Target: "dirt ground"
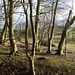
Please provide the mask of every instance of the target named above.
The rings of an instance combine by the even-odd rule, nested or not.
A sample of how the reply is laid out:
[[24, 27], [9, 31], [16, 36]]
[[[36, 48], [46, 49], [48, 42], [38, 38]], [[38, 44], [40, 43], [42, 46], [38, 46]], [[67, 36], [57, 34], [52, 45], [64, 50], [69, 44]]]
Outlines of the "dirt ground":
[[[46, 53], [47, 49], [48, 48], [44, 48], [40, 47], [40, 52], [38, 51], [36, 51], [36, 56], [42, 56], [51, 58], [55, 60], [57, 60], [57, 59], [61, 61], [64, 61], [75, 62], [75, 52], [73, 52], [70, 50], [67, 51], [67, 57], [63, 56], [55, 55], [56, 51], [57, 50], [52, 50], [52, 54]], [[0, 45], [0, 50], [3, 51], [10, 51], [10, 45], [8, 44], [4, 45]], [[25, 46], [21, 44], [17, 44], [18, 50], [19, 52], [24, 53], [25, 53]], [[64, 51], [64, 53], [65, 53], [65, 52]]]

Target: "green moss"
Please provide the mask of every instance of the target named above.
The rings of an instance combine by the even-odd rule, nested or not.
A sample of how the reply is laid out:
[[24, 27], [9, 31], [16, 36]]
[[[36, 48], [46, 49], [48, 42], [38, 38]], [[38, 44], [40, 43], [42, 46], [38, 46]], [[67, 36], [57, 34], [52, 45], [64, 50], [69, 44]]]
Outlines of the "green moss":
[[[45, 58], [46, 60], [38, 60], [37, 58], [40, 58], [40, 56], [36, 57], [36, 59], [35, 59], [35, 68], [37, 73], [38, 71], [39, 70], [39, 73], [41, 73], [43, 75], [45, 74], [51, 75], [51, 74], [58, 74], [58, 75], [69, 75], [75, 69], [74, 65], [75, 66], [74, 63], [71, 62], [65, 62], [65, 61], [64, 62], [60, 62], [60, 60], [58, 59], [57, 60], [54, 60], [55, 59], [49, 58], [49, 57]], [[41, 71], [43, 71], [43, 73]], [[42, 58], [44, 58], [42, 57]], [[41, 69], [39, 70], [39, 69]], [[40, 70], [42, 70], [40, 71]]]
[[[41, 56], [36, 56], [35, 59], [35, 70], [37, 75], [41, 75], [39, 74], [44, 75], [54, 75], [52, 74], [56, 75], [54, 74], [63, 75], [69, 75], [74, 74], [75, 68], [75, 62], [71, 62], [65, 61], [59, 59], [55, 59], [55, 61], [53, 58]], [[29, 64], [28, 59], [27, 59], [25, 54], [22, 55], [21, 53], [20, 56], [10, 57], [7, 56], [9, 55], [3, 55], [3, 57], [1, 53], [0, 58], [0, 70], [2, 68], [3, 71], [6, 67], [7, 70], [9, 70], [9, 74], [12, 72], [16, 73], [14, 74], [18, 74], [23, 75], [21, 74], [26, 75], [27, 74], [29, 70], [28, 71], [29, 67]], [[0, 51], [3, 53], [4, 52], [5, 54], [5, 51]], [[9, 53], [8, 51], [7, 53]], [[60, 56], [59, 58], [61, 58]]]

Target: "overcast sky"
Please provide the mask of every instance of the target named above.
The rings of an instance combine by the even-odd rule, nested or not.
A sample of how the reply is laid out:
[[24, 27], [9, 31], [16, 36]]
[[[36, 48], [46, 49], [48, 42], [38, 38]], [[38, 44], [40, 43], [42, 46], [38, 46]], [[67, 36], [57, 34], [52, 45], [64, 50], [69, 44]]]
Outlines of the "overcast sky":
[[[60, 21], [61, 21], [61, 25], [63, 25], [64, 24], [65, 25], [64, 23], [66, 22], [68, 16], [69, 11], [71, 8], [65, 9], [65, 10], [62, 10], [62, 9], [60, 11], [58, 10], [59, 13], [57, 13], [57, 20], [59, 25], [60, 25]], [[59, 2], [61, 5], [58, 6], [59, 7], [60, 6], [60, 7], [67, 8], [67, 6], [70, 6], [73, 7], [73, 13], [72, 16], [75, 16], [75, 0], [60, 0], [64, 2], [66, 1], [66, 3], [65, 3], [67, 6], [64, 5], [63, 3]], [[37, 2], [37, 0], [33, 0], [34, 4]], [[75, 23], [72, 26], [74, 26], [75, 27]], [[61, 15], [60, 12], [62, 13]], [[62, 22], [64, 20], [64, 22]], [[67, 15], [66, 14], [67, 14]], [[66, 15], [66, 16], [65, 15]]]
[[[72, 7], [73, 6], [73, 13], [72, 16], [75, 16], [75, 0], [60, 0], [64, 2], [66, 1], [66, 3], [64, 4], [60, 2], [59, 2], [61, 5], [58, 5], [58, 8], [59, 6], [64, 8], [66, 8], [65, 10], [60, 9], [60, 11], [58, 11], [59, 13], [57, 13], [57, 23], [58, 23], [58, 25], [65, 25], [65, 22], [66, 22], [68, 16], [69, 10], [72, 9], [68, 7], [68, 9], [67, 9], [67, 6], [69, 6]], [[17, 15], [15, 15], [15, 23], [14, 24], [16, 25], [17, 21], [19, 17], [18, 13]], [[23, 16], [20, 18], [21, 21], [25, 21], [25, 16]], [[35, 4], [36, 6], [37, 0], [33, 0], [33, 6]], [[17, 11], [23, 11], [23, 9], [22, 8], [19, 8], [19, 10], [18, 9], [16, 9]], [[74, 26], [75, 27], [75, 23], [72, 26]], [[66, 4], [67, 6], [64, 5]], [[62, 13], [61, 15], [60, 12]], [[16, 16], [18, 16], [17, 18]], [[60, 24], [61, 21], [61, 24]], [[68, 1], [68, 2], [67, 1]], [[73, 1], [73, 2], [72, 2]], [[22, 14], [21, 14], [22, 15]], [[67, 14], [67, 15], [66, 14]], [[66, 15], [66, 16], [65, 16]], [[64, 21], [63, 21], [64, 20]], [[62, 21], [63, 21], [63, 22]]]
[[[60, 21], [67, 20], [68, 15], [70, 8], [63, 10], [62, 9], [60, 11], [58, 11], [59, 13], [57, 13], [57, 22], [60, 25], [60, 22], [61, 22], [61, 25], [65, 25], [65, 23]], [[25, 21], [25, 16], [23, 14], [14, 14], [14, 25], [16, 25], [19, 21], [23, 22], [22, 21]], [[62, 0], [62, 1], [69, 1], [69, 2], [66, 2], [66, 5], [68, 5], [68, 6], [72, 6], [72, 0]], [[75, 0], [73, 0], [73, 13], [72, 16], [75, 16]], [[23, 10], [22, 7], [18, 8], [15, 9], [15, 11], [18, 11], [18, 12], [23, 12]], [[36, 4], [37, 3], [37, 0], [33, 0], [33, 4]], [[66, 8], [66, 6], [62, 3], [62, 5], [59, 6]], [[75, 27], [75, 24], [71, 25]], [[62, 14], [60, 14], [60, 11], [62, 12]], [[67, 14], [67, 16], [65, 16]], [[22, 17], [20, 18], [20, 16]], [[59, 2], [61, 4], [60, 2]], [[23, 15], [23, 16], [22, 15]], [[19, 20], [19, 21], [18, 21]], [[18, 22], [17, 22], [18, 21]], [[65, 21], [66, 22], [66, 21]]]

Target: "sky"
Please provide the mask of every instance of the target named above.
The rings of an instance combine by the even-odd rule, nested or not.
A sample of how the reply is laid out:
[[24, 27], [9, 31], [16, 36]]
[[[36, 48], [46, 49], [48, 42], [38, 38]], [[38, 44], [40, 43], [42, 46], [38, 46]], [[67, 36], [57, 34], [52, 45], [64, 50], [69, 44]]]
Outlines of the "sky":
[[[58, 20], [59, 23], [58, 24], [60, 25], [60, 21], [61, 23], [61, 25], [65, 25], [69, 12], [72, 8], [73, 5], [72, 17], [75, 16], [75, 0], [73, 0], [73, 2], [72, 4], [72, 0], [68, 0], [70, 1], [65, 4], [72, 7], [64, 10], [61, 10], [62, 14], [60, 15], [61, 14], [57, 14], [58, 19], [59, 21]], [[73, 27], [75, 27], [75, 21], [72, 26]], [[64, 5], [62, 6], [66, 8]], [[61, 22], [62, 21], [64, 20], [64, 22]], [[66, 14], [67, 14], [67, 15], [66, 16]]]
[[[73, 1], [73, 7], [74, 5], [73, 10], [75, 15], [75, 0], [65, 0], [67, 1], [70, 1], [65, 4], [72, 6], [72, 1]], [[33, 0], [34, 5], [37, 1], [38, 0]], [[66, 1], [64, 0], [62, 0], [62, 1]]]
[[[64, 10], [60, 9], [60, 12], [58, 9], [57, 16], [56, 15], [57, 19], [56, 19], [59, 26], [60, 25], [65, 25], [69, 12], [72, 8], [73, 5], [73, 12], [72, 16], [75, 16], [75, 0], [66, 0], [66, 2], [65, 4], [64, 4], [60, 2], [58, 3], [62, 5], [58, 5], [58, 7], [65, 8]], [[33, 4], [36, 4], [37, 2], [37, 0], [33, 0]], [[74, 27], [75, 27], [75, 23], [71, 26]], [[60, 0], [64, 2], [65, 2], [65, 0]], [[71, 8], [67, 7], [68, 6], [72, 7]], [[47, 0], [47, 1], [48, 1], [49, 0]], [[66, 7], [65, 5], [66, 4]], [[61, 13], [61, 14], [60, 15], [60, 13]], [[63, 21], [65, 22], [62, 22]], [[61, 24], [60, 23], [61, 21]]]
[[[58, 18], [56, 19], [58, 24], [58, 25], [65, 25], [65, 22], [66, 22], [70, 8], [67, 9], [66, 6], [63, 3], [59, 2], [59, 4], [61, 4], [60, 7], [66, 8], [65, 10], [60, 10], [60, 11], [57, 11], [57, 16], [56, 17]], [[21, 21], [21, 22], [23, 21], [23, 22], [25, 21], [25, 16], [21, 13], [21, 14], [18, 13], [18, 14], [14, 14], [14, 25], [18, 24]], [[68, 2], [66, 2], [66, 4], [67, 6], [72, 6], [72, 4], [73, 4], [73, 13], [72, 16], [75, 16], [75, 5], [74, 4], [75, 4], [75, 0], [73, 0], [73, 3], [72, 3], [72, 0], [66, 0], [66, 1], [68, 1]], [[18, 12], [23, 12], [23, 10], [22, 7], [18, 8], [15, 9], [16, 12], [18, 11]], [[33, 4], [35, 4], [36, 6], [37, 0], [33, 0]], [[75, 24], [71, 25], [75, 27]], [[65, 1], [65, 0], [62, 0], [62, 1]], [[62, 22], [64, 20], [64, 22]], [[60, 24], [60, 22], [62, 23]], [[59, 6], [58, 7], [59, 7]], [[61, 13], [61, 14], [60, 13]], [[67, 15], [66, 14], [67, 14]], [[66, 16], [65, 15], [66, 15]], [[19, 21], [18, 21], [19, 20]]]
[[[61, 5], [59, 5], [58, 7], [60, 6], [60, 7], [62, 7], [62, 8], [66, 8], [65, 10], [61, 10], [60, 11], [58, 10], [58, 12], [56, 17], [57, 17], [57, 23], [58, 23], [58, 25], [65, 25], [67, 19], [69, 11], [72, 9], [73, 6], [73, 11], [72, 11], [73, 13], [72, 13], [72, 16], [75, 16], [75, 0], [60, 0], [63, 1], [63, 2], [66, 1], [66, 3], [64, 4], [63, 3], [59, 2], [59, 4], [61, 4]], [[37, 3], [37, 0], [33, 0], [33, 4], [36, 4]], [[75, 27], [75, 23], [72, 25], [72, 27]], [[70, 8], [69, 7], [67, 8], [67, 6], [71, 6], [71, 8]], [[64, 21], [63, 23], [62, 21]], [[66, 6], [65, 5], [66, 4]], [[61, 22], [61, 24], [60, 23]], [[45, 0], [46, 1], [46, 0]], [[47, 0], [48, 1], [48, 0]], [[60, 13], [61, 13], [61, 14]]]

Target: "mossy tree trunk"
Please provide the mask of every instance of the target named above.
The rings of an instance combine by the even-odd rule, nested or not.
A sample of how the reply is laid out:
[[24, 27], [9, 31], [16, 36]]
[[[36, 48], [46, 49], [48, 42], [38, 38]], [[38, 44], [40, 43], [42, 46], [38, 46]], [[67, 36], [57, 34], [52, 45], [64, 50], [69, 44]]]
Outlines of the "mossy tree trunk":
[[53, 16], [53, 9], [54, 3], [52, 3], [52, 10], [51, 17], [51, 21], [49, 25], [48, 32], [48, 51], [46, 52], [51, 53], [50, 48], [50, 31], [52, 22]]
[[33, 19], [33, 7], [32, 0], [29, 0], [30, 6], [30, 19], [32, 31], [33, 42], [32, 49], [31, 60], [29, 60], [30, 66], [30, 75], [35, 75], [34, 64], [35, 51], [35, 39], [36, 41], [35, 36], [35, 28], [34, 24], [35, 26]]
[[25, 6], [25, 0], [23, 0], [22, 4], [24, 11], [24, 12], [26, 16], [26, 22], [25, 35], [25, 39], [26, 51], [26, 55], [29, 61], [29, 75], [35, 75], [34, 64], [35, 50], [35, 30], [33, 18], [33, 9], [32, 0], [29, 0], [30, 8], [30, 19], [32, 31], [33, 42], [32, 46], [32, 50], [31, 55], [29, 54], [28, 47], [28, 28], [29, 24], [28, 19], [28, 14], [27, 10]]
[[6, 8], [6, 4], [5, 0], [3, 0], [4, 7], [5, 19], [5, 24], [1, 34], [0, 40], [0, 44], [5, 44], [6, 37], [8, 24], [8, 13]]
[[9, 17], [9, 36], [11, 48], [11, 50], [10, 54], [13, 55], [17, 52], [17, 47], [15, 41], [14, 34], [13, 23], [13, 19], [14, 7], [14, 0], [10, 0], [10, 4]]
[[49, 41], [48, 44], [48, 49], [46, 53], [51, 53], [51, 45], [54, 33], [55, 26], [56, 16], [56, 12], [58, 4], [58, 2], [59, 0], [56, 1], [56, 6], [55, 6], [53, 19], [53, 23], [51, 31], [50, 37], [48, 41]]
[[37, 0], [37, 7], [35, 20], [35, 27], [36, 39], [36, 47], [35, 47], [37, 51], [39, 50], [38, 47], [38, 35], [39, 23], [39, 18], [40, 8], [40, 4], [41, 0]]
[[7, 24], [5, 22], [5, 24], [2, 31], [0, 39], [0, 44], [4, 44], [4, 43], [5, 39], [4, 41], [5, 37], [5, 36], [7, 28]]
[[63, 50], [62, 49], [64, 41], [66, 37], [66, 35], [71, 26], [74, 22], [75, 20], [75, 16], [70, 20], [72, 12], [71, 10], [69, 13], [68, 19], [65, 26], [63, 31], [62, 34], [58, 47], [57, 53], [55, 54], [62, 55], [63, 55]]
[[29, 71], [29, 75], [35, 75], [34, 66], [34, 56], [30, 61], [29, 59], [30, 64], [29, 62], [30, 67]]
[[27, 9], [25, 7], [25, 0], [23, 0], [22, 4], [23, 6], [24, 12], [26, 16], [26, 22], [25, 35], [25, 39], [26, 51], [26, 55], [29, 61], [29, 66], [30, 64], [29, 69], [29, 75], [35, 75], [34, 68], [34, 57], [32, 57], [32, 60], [30, 54], [28, 52], [28, 27], [29, 25], [28, 20], [28, 16]]

